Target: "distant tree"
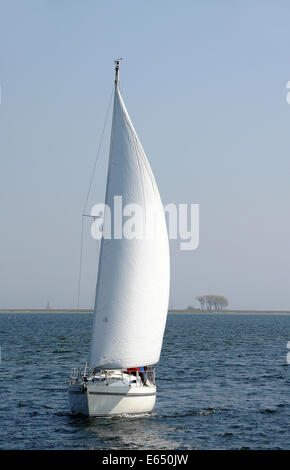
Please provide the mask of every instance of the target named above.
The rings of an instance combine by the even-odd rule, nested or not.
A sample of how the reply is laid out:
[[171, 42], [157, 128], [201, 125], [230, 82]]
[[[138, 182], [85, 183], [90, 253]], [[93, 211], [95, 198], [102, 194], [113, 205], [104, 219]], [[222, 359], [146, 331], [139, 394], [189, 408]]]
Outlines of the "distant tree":
[[206, 295], [204, 296], [200, 296], [196, 297], [196, 298], [200, 304], [202, 310], [206, 307], [207, 311], [216, 310], [223, 310], [223, 308], [229, 305], [228, 299], [227, 298], [223, 296], [213, 295]]
[[219, 307], [221, 311], [223, 308], [228, 306], [229, 304], [228, 299], [226, 297], [222, 296], [220, 296], [219, 299]]
[[211, 311], [213, 306], [214, 306], [214, 299], [215, 301], [214, 297], [216, 296], [210, 295], [206, 295], [205, 297], [205, 301], [207, 309], [207, 310]]
[[203, 309], [204, 309], [205, 304], [205, 300], [204, 296], [197, 296], [196, 299], [200, 304], [200, 308]]

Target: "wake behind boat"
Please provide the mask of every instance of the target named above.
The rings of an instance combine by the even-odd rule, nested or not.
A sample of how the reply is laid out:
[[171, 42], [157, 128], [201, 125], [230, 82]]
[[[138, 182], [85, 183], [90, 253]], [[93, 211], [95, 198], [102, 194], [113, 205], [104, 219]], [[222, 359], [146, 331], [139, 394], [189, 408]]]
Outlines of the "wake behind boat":
[[[150, 233], [150, 237], [117, 237], [107, 238], [103, 235], [101, 242], [94, 314], [88, 365], [83, 372], [76, 368], [70, 378], [69, 396], [72, 413], [93, 416], [107, 416], [127, 413], [131, 414], [152, 412], [156, 398], [155, 371], [151, 366], [159, 362], [168, 309], [169, 287], [169, 251], [167, 231], [164, 212], [158, 189], [151, 169], [122, 99], [119, 87], [119, 60], [115, 64], [115, 89], [110, 151], [108, 169], [103, 227], [112, 226], [112, 234], [119, 216], [115, 211], [114, 201], [116, 196], [121, 197], [123, 207], [137, 206], [144, 211], [143, 234]], [[158, 225], [158, 230], [151, 232], [154, 224]]]

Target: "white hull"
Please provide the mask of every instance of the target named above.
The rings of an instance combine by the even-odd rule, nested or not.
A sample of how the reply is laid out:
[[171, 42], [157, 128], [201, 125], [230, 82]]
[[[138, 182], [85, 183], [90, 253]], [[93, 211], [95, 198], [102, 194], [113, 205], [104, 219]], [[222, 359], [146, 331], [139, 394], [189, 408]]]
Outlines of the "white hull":
[[129, 414], [148, 413], [152, 411], [154, 407], [156, 398], [156, 386], [152, 383], [147, 382], [147, 385], [143, 385], [139, 379], [128, 374], [115, 373], [108, 376], [100, 375], [89, 379], [85, 382], [80, 383], [76, 382], [69, 385], [69, 399], [72, 414], [77, 415], [106, 417], [107, 416]]

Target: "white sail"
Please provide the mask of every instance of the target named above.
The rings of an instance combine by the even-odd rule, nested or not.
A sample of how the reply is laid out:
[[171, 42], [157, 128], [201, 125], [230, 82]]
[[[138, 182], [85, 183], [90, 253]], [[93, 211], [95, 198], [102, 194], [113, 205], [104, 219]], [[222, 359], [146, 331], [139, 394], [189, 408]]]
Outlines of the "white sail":
[[[165, 217], [158, 189], [151, 169], [123, 102], [117, 82], [116, 84], [113, 114], [110, 153], [105, 203], [111, 210], [105, 214], [104, 226], [111, 225], [112, 239], [102, 238], [101, 245], [95, 305], [89, 359], [89, 366], [115, 369], [141, 366], [154, 364], [159, 361], [168, 309], [169, 285], [169, 248]], [[144, 218], [142, 228], [142, 236], [127, 240], [113, 221], [120, 216], [114, 213], [114, 196], [121, 196], [123, 208], [129, 204], [135, 204], [144, 209], [149, 207]], [[154, 222], [158, 225], [159, 231], [152, 233]], [[118, 229], [118, 238], [114, 237], [114, 229]]]

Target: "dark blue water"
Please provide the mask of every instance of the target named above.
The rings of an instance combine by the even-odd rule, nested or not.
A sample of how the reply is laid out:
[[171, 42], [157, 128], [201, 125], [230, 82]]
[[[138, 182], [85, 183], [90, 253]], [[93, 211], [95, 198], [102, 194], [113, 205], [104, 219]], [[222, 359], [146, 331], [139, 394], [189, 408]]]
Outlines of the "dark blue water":
[[290, 339], [290, 315], [205, 315], [201, 314], [187, 315], [179, 314], [169, 315], [164, 341], [161, 360], [157, 369], [158, 398], [154, 412], [151, 416], [127, 418], [77, 418], [70, 415], [68, 404], [67, 389], [70, 368], [85, 364], [87, 357], [92, 316], [84, 314], [0, 314], [0, 341], [1, 347], [0, 388], [1, 392], [0, 409], [1, 422], [0, 433], [0, 449], [213, 449], [289, 449], [290, 424], [290, 366], [287, 362], [286, 344]]

